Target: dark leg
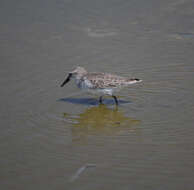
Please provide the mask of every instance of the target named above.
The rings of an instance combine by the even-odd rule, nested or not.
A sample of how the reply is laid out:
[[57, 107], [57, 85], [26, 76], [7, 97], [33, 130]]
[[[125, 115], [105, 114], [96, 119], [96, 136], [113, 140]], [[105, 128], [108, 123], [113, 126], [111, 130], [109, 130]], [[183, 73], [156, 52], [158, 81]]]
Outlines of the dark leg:
[[100, 96], [99, 101], [100, 104], [102, 104], [102, 96]]
[[117, 96], [112, 95], [113, 99], [114, 98], [116, 105], [118, 105], [118, 101], [116, 97]]

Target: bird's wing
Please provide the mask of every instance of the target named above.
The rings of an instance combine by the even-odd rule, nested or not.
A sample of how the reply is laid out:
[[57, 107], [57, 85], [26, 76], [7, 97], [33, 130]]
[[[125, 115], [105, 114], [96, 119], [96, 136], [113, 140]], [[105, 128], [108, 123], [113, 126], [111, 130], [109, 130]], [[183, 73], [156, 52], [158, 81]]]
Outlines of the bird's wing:
[[94, 88], [112, 88], [117, 87], [123, 84], [121, 84], [125, 79], [126, 78], [115, 75], [104, 73], [89, 73], [87, 76], [87, 78], [92, 84]]

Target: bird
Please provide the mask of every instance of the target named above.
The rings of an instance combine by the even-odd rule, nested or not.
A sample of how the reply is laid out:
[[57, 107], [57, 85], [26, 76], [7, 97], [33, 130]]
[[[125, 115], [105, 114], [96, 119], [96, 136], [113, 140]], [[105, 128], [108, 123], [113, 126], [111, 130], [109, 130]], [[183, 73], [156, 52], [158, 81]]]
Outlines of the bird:
[[132, 84], [137, 83], [142, 81], [141, 79], [124, 77], [113, 74], [100, 72], [88, 72], [82, 67], [78, 66], [72, 71], [68, 73], [68, 75], [64, 81], [60, 86], [62, 87], [66, 84], [74, 77], [77, 87], [88, 92], [96, 94], [100, 94], [99, 101], [100, 104], [104, 103], [103, 102], [103, 96], [107, 95], [112, 97], [114, 100], [116, 105], [118, 105], [118, 100], [114, 93], [114, 92], [119, 90], [123, 87], [126, 87]]

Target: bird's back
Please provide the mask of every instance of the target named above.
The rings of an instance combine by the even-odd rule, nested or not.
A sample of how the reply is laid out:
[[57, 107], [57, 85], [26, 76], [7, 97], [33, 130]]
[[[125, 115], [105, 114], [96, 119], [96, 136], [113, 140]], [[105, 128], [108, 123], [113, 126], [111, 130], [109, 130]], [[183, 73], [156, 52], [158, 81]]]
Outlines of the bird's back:
[[84, 79], [90, 81], [93, 86], [93, 88], [115, 88], [120, 86], [129, 85], [131, 83], [136, 81], [138, 79], [131, 79], [119, 76], [113, 74], [105, 73], [87, 73], [84, 77]]

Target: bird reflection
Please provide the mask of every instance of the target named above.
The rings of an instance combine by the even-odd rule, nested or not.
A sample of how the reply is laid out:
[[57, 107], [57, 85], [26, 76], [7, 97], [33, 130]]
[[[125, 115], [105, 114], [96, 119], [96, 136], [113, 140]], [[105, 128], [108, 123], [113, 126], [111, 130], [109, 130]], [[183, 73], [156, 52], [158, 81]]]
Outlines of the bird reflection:
[[123, 112], [122, 112], [116, 107], [113, 109], [109, 108], [105, 105], [102, 104], [96, 107], [90, 107], [76, 117], [72, 115], [71, 117], [68, 113], [64, 113], [64, 117], [71, 122], [73, 126], [72, 129], [73, 140], [83, 140], [92, 135], [113, 135], [122, 134], [126, 133], [126, 130], [133, 130], [135, 129], [131, 127], [140, 122], [139, 120], [133, 119], [129, 117], [126, 117]]

